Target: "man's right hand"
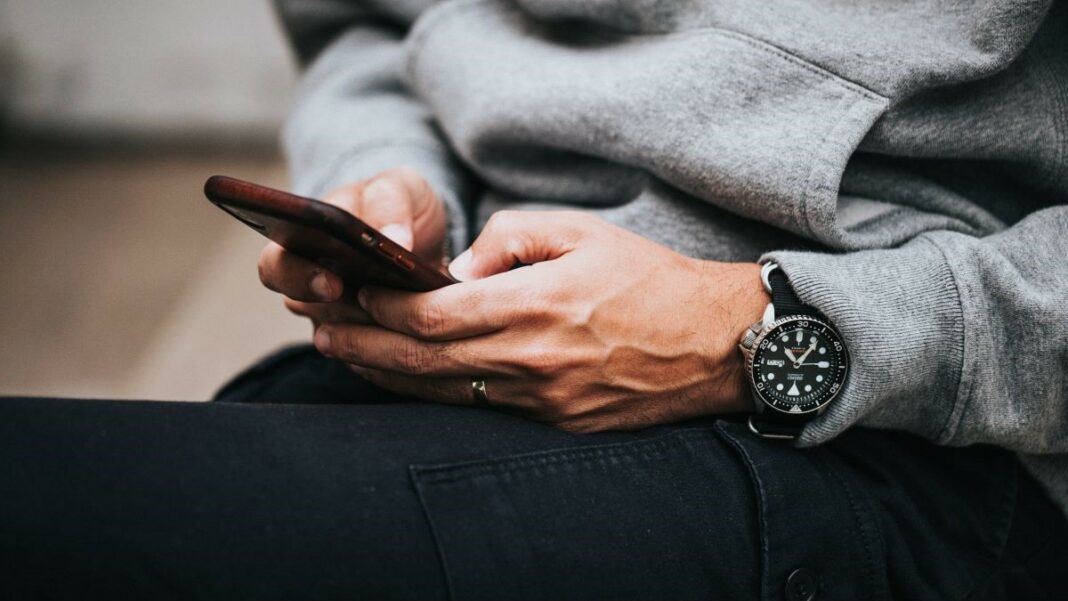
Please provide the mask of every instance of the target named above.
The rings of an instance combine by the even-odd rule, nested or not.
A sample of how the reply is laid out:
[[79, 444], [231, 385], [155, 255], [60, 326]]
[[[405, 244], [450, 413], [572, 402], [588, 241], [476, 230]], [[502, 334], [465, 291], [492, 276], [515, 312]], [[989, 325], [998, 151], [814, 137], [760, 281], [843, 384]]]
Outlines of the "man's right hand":
[[[325, 197], [323, 201], [348, 211], [420, 257], [434, 263], [441, 261], [444, 255], [443, 247], [447, 228], [447, 216], [445, 207], [428, 183], [416, 172], [408, 168], [401, 167], [385, 171], [369, 179], [338, 188]], [[267, 288], [285, 295], [287, 308], [295, 313], [309, 317], [316, 323], [329, 322], [368, 323], [369, 319], [354, 301], [357, 290], [345, 290], [341, 278], [311, 261], [293, 254], [272, 242], [262, 252], [258, 263], [260, 279]]]

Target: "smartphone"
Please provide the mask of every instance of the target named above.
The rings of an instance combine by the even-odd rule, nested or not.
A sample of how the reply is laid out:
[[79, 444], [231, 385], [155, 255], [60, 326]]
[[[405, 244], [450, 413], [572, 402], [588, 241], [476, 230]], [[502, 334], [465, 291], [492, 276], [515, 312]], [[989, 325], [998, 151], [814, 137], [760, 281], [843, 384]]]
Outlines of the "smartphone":
[[312, 199], [229, 177], [216, 175], [209, 178], [204, 185], [205, 196], [215, 205], [238, 220], [291, 252], [315, 262], [343, 279], [346, 291], [354, 291], [363, 285], [372, 284], [414, 291], [429, 291], [456, 283], [443, 267], [424, 261], [351, 214], [337, 207]]

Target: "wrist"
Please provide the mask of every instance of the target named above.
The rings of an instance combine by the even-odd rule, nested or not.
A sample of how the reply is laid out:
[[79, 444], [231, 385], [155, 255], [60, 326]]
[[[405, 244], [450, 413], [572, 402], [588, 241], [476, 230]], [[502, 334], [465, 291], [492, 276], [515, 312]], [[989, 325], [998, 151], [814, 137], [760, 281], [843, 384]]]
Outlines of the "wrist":
[[708, 340], [707, 357], [714, 371], [718, 385], [715, 394], [715, 413], [752, 412], [754, 407], [751, 390], [746, 376], [744, 356], [738, 350], [738, 340], [751, 325], [760, 320], [771, 298], [763, 286], [760, 277], [761, 266], [756, 263], [726, 263], [702, 260], [702, 286], [705, 302], [701, 329]]

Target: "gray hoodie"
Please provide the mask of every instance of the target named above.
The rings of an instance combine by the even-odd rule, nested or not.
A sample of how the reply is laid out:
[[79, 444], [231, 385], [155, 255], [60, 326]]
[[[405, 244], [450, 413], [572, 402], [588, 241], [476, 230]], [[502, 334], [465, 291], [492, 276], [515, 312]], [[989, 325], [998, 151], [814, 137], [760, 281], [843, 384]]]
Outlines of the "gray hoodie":
[[296, 190], [314, 196], [402, 163], [417, 168], [447, 201], [455, 248], [462, 248], [489, 214], [501, 208], [580, 207], [690, 256], [729, 261], [773, 258], [781, 264], [802, 300], [824, 312], [841, 331], [854, 361], [847, 384], [825, 414], [806, 427], [799, 445], [819, 444], [854, 424], [909, 431], [943, 445], [990, 443], [1011, 449], [1068, 513], [1068, 2], [1012, 0], [838, 1], [668, 0], [279, 0], [282, 15], [307, 72], [284, 138]]

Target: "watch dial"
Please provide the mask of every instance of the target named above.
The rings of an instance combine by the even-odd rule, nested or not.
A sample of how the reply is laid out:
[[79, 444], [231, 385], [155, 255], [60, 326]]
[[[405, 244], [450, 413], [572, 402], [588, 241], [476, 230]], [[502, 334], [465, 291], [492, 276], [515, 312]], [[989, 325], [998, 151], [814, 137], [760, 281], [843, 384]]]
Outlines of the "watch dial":
[[848, 368], [848, 356], [840, 337], [832, 327], [816, 319], [792, 316], [775, 322], [762, 338], [757, 339], [750, 372], [756, 392], [774, 408], [787, 413], [803, 413], [817, 410], [833, 399], [844, 383]]

